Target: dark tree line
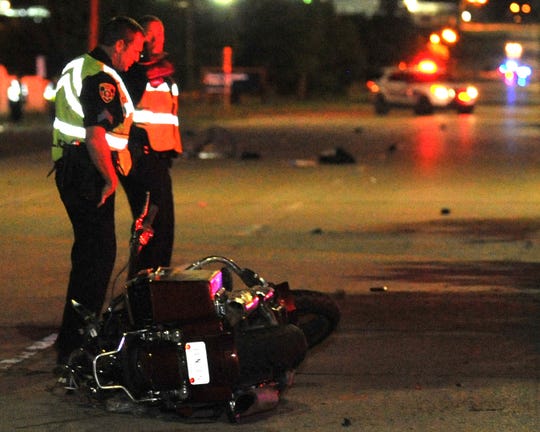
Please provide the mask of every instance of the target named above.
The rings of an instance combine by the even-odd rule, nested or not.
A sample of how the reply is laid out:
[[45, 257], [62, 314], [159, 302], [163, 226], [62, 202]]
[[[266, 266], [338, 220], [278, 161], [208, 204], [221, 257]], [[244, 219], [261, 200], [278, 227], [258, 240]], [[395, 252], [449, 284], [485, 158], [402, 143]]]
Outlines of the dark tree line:
[[[101, 0], [100, 5], [101, 23], [116, 15], [128, 15], [136, 18], [152, 13], [163, 19], [167, 33], [166, 47], [177, 66], [179, 82], [191, 72], [197, 78], [201, 67], [220, 65], [223, 45], [233, 46], [235, 66], [266, 67], [268, 83], [276, 92], [304, 97], [314, 94], [340, 93], [353, 82], [362, 81], [375, 75], [380, 67], [401, 60], [407, 52], [412, 52], [417, 46], [419, 35], [407, 17], [401, 17], [388, 13], [369, 18], [362, 16], [336, 16], [330, 2], [315, 0], [309, 5], [300, 0], [236, 0], [233, 7], [225, 8], [213, 4], [211, 0], [189, 0], [193, 7], [190, 11], [184, 7], [187, 3], [176, 0]], [[40, 23], [34, 23], [28, 19], [4, 19], [0, 21], [0, 62], [14, 73], [34, 73], [33, 67], [36, 55], [46, 55], [49, 75], [57, 75], [66, 61], [86, 51], [88, 42], [89, 1], [66, 2], [62, 0], [49, 0], [40, 2], [49, 8], [52, 17]], [[188, 48], [186, 28], [189, 21], [193, 24], [192, 43]], [[193, 64], [187, 64], [187, 49], [193, 53]]]

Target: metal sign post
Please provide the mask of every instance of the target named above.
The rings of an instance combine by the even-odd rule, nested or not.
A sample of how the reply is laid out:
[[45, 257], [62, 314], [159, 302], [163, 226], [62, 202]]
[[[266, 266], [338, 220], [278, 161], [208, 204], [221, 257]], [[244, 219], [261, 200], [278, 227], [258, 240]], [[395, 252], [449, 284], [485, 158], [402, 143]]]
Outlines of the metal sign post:
[[225, 46], [223, 49], [223, 61], [222, 68], [224, 76], [224, 104], [226, 109], [230, 108], [231, 102], [232, 78], [232, 58], [233, 52], [231, 46]]

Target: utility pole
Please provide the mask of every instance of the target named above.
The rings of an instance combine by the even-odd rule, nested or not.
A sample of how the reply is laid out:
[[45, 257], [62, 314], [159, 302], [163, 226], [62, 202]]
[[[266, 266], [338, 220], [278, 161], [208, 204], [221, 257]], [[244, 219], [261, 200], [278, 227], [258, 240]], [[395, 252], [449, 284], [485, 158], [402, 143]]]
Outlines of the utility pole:
[[88, 49], [90, 51], [97, 46], [98, 42], [99, 28], [99, 0], [90, 0], [89, 21]]
[[195, 37], [194, 0], [190, 0], [186, 2], [185, 13], [185, 23], [186, 27], [185, 32], [186, 67], [185, 86], [188, 90], [192, 90], [195, 86], [194, 63]]
[[182, 35], [185, 52], [184, 56], [185, 70], [185, 74], [182, 81], [184, 90], [192, 90], [195, 82], [194, 71], [195, 32], [195, 19], [194, 15], [195, 11], [195, 0], [178, 0], [178, 7], [180, 8], [184, 25], [184, 30]]

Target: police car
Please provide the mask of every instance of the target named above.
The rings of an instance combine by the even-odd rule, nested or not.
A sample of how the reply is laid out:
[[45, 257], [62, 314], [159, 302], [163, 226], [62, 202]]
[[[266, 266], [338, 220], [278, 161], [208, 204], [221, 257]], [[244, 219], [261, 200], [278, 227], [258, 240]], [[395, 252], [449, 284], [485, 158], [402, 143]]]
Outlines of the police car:
[[444, 71], [439, 69], [435, 62], [425, 61], [413, 67], [393, 67], [385, 69], [380, 79], [368, 82], [367, 85], [377, 114], [387, 114], [391, 107], [411, 107], [417, 115], [431, 114], [437, 109], [444, 109], [453, 108], [459, 113], [472, 113], [478, 98], [478, 91], [475, 86], [456, 82]]

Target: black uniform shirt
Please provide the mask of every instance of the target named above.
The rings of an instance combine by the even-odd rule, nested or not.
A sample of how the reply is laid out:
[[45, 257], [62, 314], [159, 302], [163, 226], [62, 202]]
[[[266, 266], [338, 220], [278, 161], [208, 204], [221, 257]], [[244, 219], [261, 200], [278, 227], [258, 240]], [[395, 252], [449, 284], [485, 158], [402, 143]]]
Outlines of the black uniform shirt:
[[[80, 99], [84, 114], [84, 127], [101, 126], [110, 131], [124, 121], [124, 113], [122, 107], [116, 82], [110, 75], [104, 72], [99, 72], [98, 74], [86, 77], [83, 81]], [[112, 65], [109, 57], [102, 49], [98, 47], [88, 54], [112, 68]]]
[[121, 74], [123, 81], [127, 88], [133, 102], [135, 106], [139, 103], [141, 99], [146, 88], [146, 85], [148, 81], [146, 67], [139, 63], [134, 63], [127, 72]]

